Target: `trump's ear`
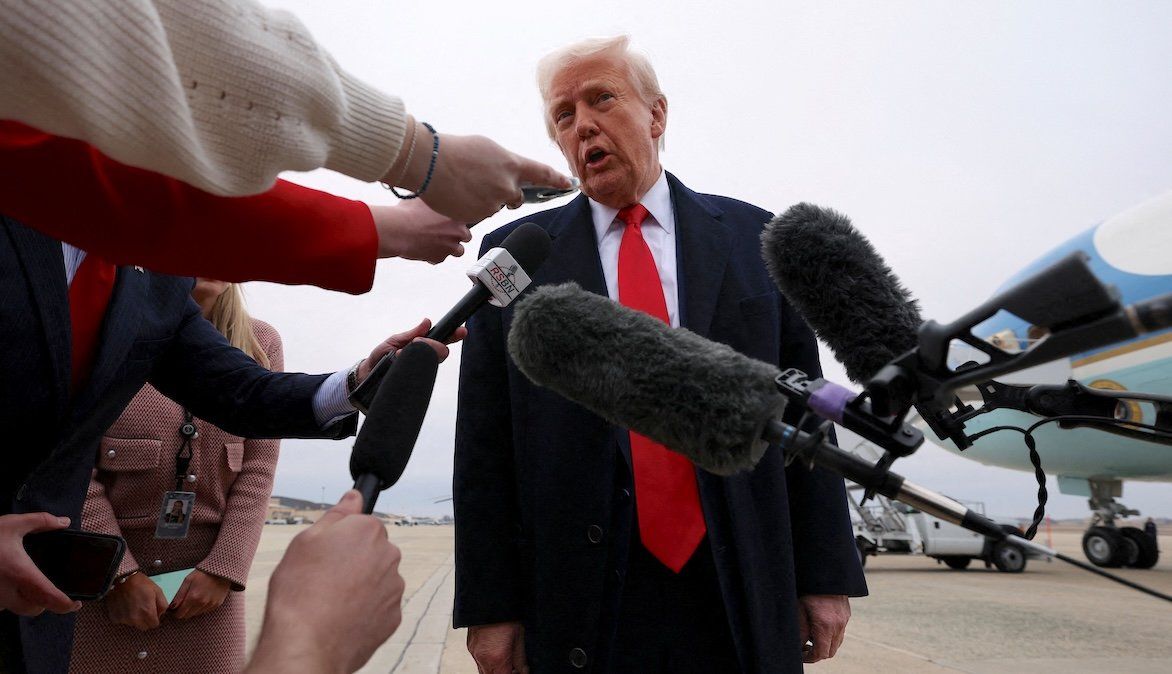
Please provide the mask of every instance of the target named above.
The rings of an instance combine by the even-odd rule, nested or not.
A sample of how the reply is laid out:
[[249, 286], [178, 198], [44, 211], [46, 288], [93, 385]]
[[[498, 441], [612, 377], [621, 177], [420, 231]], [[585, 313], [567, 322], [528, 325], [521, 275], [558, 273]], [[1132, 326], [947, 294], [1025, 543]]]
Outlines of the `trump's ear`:
[[651, 111], [652, 118], [651, 127], [651, 132], [652, 138], [660, 138], [664, 133], [666, 128], [667, 108], [667, 102], [665, 97], [660, 97], [652, 104]]

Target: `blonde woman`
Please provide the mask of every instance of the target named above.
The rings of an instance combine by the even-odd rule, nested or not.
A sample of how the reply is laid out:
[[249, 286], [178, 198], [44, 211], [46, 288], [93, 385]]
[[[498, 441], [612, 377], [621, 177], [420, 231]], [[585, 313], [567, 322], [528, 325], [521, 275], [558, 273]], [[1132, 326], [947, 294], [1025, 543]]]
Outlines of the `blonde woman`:
[[[78, 615], [71, 667], [72, 672], [236, 672], [243, 668], [245, 629], [243, 590], [264, 522], [278, 456], [279, 440], [248, 440], [231, 435], [191, 414], [147, 384], [102, 438], [100, 453], [83, 509], [83, 529], [121, 535], [127, 540], [127, 551], [119, 571], [119, 580], [103, 601], [87, 603]], [[248, 316], [239, 286], [200, 277], [191, 293], [204, 316], [235, 346], [269, 369], [283, 370], [281, 338], [272, 326]], [[150, 576], [192, 568], [170, 603]], [[174, 494], [194, 494], [188, 517], [171, 517], [177, 499], [191, 498]]]

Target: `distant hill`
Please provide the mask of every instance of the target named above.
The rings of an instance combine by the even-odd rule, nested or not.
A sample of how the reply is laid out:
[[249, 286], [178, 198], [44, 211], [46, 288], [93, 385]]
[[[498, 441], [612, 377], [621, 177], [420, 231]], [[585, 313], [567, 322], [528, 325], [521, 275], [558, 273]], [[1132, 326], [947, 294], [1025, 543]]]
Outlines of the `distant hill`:
[[271, 498], [276, 500], [281, 506], [297, 510], [324, 510], [329, 508], [332, 504], [327, 505], [306, 500], [283, 496], [273, 495]]
[[[290, 497], [277, 495], [272, 495], [269, 502], [275, 501], [280, 507], [299, 512], [310, 511], [324, 511], [336, 504], [330, 503], [328, 504]], [[404, 519], [401, 515], [376, 511], [373, 514], [383, 519]]]

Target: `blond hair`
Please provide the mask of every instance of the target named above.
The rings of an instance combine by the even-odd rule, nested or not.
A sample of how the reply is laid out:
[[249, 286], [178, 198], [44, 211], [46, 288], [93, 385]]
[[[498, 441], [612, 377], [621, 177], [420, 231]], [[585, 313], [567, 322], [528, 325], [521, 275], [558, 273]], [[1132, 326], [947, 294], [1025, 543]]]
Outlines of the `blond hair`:
[[252, 327], [252, 321], [245, 307], [243, 292], [236, 283], [229, 283], [225, 291], [221, 293], [214, 303], [207, 319], [226, 337], [230, 344], [244, 352], [265, 368], [270, 368], [269, 358], [256, 337]]
[[[608, 38], [591, 38], [574, 43], [550, 53], [540, 59], [537, 66], [536, 79], [544, 107], [543, 116], [548, 136], [555, 139], [555, 125], [548, 110], [553, 81], [557, 74], [566, 68], [589, 58], [599, 56], [613, 56], [626, 64], [630, 79], [648, 105], [653, 105], [660, 100], [666, 101], [666, 96], [661, 89], [655, 72], [649, 60], [644, 54], [630, 50], [628, 36], [621, 35]], [[659, 136], [659, 149], [664, 149], [664, 134]]]

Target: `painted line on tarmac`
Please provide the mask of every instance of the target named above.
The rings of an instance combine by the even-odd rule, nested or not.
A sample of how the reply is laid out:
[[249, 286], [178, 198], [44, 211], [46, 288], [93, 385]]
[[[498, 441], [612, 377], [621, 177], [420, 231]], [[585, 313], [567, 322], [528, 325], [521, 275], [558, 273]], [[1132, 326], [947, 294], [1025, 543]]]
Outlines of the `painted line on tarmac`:
[[945, 669], [949, 669], [955, 671], [965, 671], [946, 665], [944, 665], [928, 656], [888, 644], [857, 636], [848, 635], [846, 638], [850, 640], [860, 641], [870, 646], [878, 647], [890, 651], [918, 659]]

